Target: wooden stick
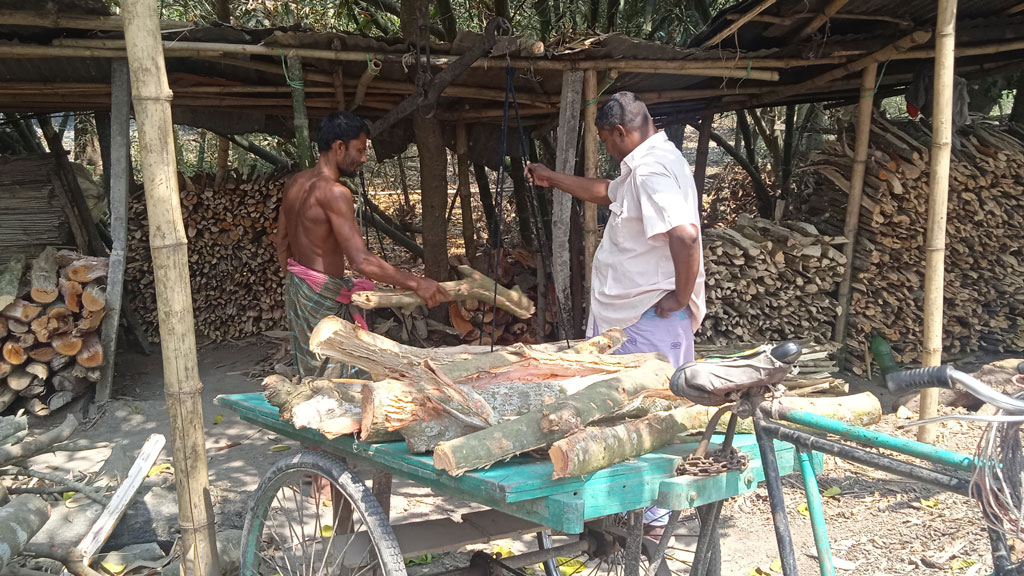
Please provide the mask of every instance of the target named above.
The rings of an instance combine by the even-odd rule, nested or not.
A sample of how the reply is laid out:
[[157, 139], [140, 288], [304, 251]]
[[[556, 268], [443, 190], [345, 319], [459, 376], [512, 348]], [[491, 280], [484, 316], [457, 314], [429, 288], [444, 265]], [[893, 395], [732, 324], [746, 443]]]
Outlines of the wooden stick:
[[465, 122], [457, 122], [456, 127], [456, 145], [458, 184], [458, 193], [460, 200], [460, 205], [462, 224], [462, 230], [466, 257], [471, 260], [477, 254], [476, 237], [476, 232], [473, 214], [469, 165], [469, 144], [468, 133]]
[[350, 110], [354, 110], [360, 106], [363, 102], [365, 95], [370, 84], [380, 72], [383, 63], [379, 60], [375, 59], [367, 62], [367, 66], [360, 78], [357, 85], [355, 95], [350, 105]]
[[78, 426], [78, 422], [74, 416], [69, 414], [61, 425], [32, 439], [11, 445], [0, 446], [0, 466], [5, 466], [13, 462], [29, 458], [46, 451], [53, 445], [67, 440]]
[[[583, 135], [584, 157], [584, 176], [588, 178], [596, 178], [598, 174], [598, 136], [595, 122], [597, 114], [598, 78], [596, 70], [586, 70], [584, 77], [584, 104]], [[579, 297], [583, 298], [586, 304], [584, 308], [584, 319], [589, 308], [593, 259], [597, 248], [598, 240], [597, 204], [585, 202], [583, 208], [584, 259], [583, 292]]]
[[[121, 16], [97, 16], [64, 13], [57, 11], [0, 10], [0, 21], [9, 26], [34, 26], [52, 28], [77, 29], [95, 31], [122, 31], [124, 26]], [[160, 20], [160, 28], [166, 30], [181, 30], [191, 28], [192, 24], [182, 21]]]
[[40, 497], [36, 495], [24, 495], [14, 499], [8, 504], [0, 508], [0, 561], [0, 570], [4, 569], [9, 561], [14, 557], [20, 554], [27, 543], [43, 526], [48, 520], [50, 513], [49, 505]]
[[844, 6], [850, 1], [848, 0], [831, 0], [825, 7], [823, 13], [816, 15], [810, 23], [809, 23], [798, 33], [793, 42], [798, 42], [812, 35]]
[[[464, 276], [465, 280], [446, 282], [441, 284], [449, 293], [455, 301], [474, 299], [489, 305], [495, 302], [495, 281], [467, 266], [461, 266], [457, 269]], [[369, 309], [387, 307], [406, 308], [424, 305], [424, 301], [414, 292], [406, 290], [398, 290], [389, 292], [377, 291], [355, 292], [352, 297], [352, 303], [364, 309]], [[533, 302], [523, 294], [518, 287], [509, 289], [497, 284], [497, 295], [496, 304], [498, 308], [505, 310], [520, 318], [528, 318], [536, 311]]]
[[220, 573], [212, 505], [209, 492], [202, 400], [198, 369], [187, 249], [188, 241], [182, 219], [177, 169], [173, 155], [167, 156], [174, 148], [169, 90], [155, 5], [143, 0], [128, 0], [122, 3], [126, 44], [136, 120], [142, 154], [142, 169], [150, 231], [150, 242], [155, 280], [167, 404], [170, 414], [180, 528], [183, 572], [187, 574], [213, 575]]
[[776, 0], [762, 0], [762, 2], [710, 39], [702, 44], [700, 48], [708, 48], [717, 44], [734, 33], [743, 25], [774, 4]]
[[[934, 85], [932, 121], [932, 144], [930, 154], [928, 216], [925, 255], [924, 305], [923, 335], [921, 346], [922, 366], [938, 366], [942, 360], [942, 334], [945, 244], [952, 133], [955, 51], [956, 0], [939, 0], [936, 30]], [[938, 412], [938, 389], [923, 389], [920, 395], [920, 419], [934, 418]], [[936, 436], [936, 425], [932, 423], [918, 427], [917, 437], [920, 442], [933, 443]]]
[[[864, 184], [864, 180], [869, 143], [877, 65], [873, 63], [864, 68], [861, 82], [860, 99], [858, 107], [853, 166], [851, 174], [849, 196], [844, 227], [844, 235], [847, 241], [843, 248], [843, 253], [848, 264], [844, 269], [844, 274], [838, 290], [838, 301], [841, 308], [833, 330], [832, 340], [841, 344], [845, 343], [847, 321], [849, 313], [850, 291], [853, 269], [853, 262]], [[840, 355], [841, 362], [844, 355]]]

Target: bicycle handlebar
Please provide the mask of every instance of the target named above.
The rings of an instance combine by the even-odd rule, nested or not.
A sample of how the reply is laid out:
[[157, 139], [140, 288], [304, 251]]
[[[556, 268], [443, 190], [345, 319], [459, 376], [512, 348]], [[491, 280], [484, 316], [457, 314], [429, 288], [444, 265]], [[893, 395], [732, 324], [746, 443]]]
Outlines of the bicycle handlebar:
[[902, 371], [890, 374], [886, 378], [886, 383], [889, 391], [898, 396], [924, 388], [957, 388], [962, 389], [981, 400], [998, 408], [1014, 414], [1024, 414], [1024, 401], [1004, 394], [992, 388], [969, 374], [956, 370], [949, 366], [936, 366]]

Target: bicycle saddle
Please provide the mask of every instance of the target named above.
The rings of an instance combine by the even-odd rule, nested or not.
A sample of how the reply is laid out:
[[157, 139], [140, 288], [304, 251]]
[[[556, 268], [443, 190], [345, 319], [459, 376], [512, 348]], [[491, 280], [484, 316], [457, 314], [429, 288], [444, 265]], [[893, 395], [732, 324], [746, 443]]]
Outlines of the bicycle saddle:
[[684, 364], [671, 376], [670, 387], [673, 393], [701, 405], [718, 406], [733, 401], [735, 396], [747, 390], [766, 388], [779, 383], [791, 372], [792, 366], [802, 353], [800, 345], [795, 342], [784, 342], [776, 346], [764, 345], [744, 353], [723, 358], [710, 358]]

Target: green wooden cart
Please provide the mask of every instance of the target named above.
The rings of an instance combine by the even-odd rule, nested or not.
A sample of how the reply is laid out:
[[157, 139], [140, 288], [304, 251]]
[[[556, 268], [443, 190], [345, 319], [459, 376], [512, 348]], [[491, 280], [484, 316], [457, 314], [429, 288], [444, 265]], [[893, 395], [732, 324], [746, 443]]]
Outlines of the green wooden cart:
[[[261, 393], [220, 395], [215, 402], [237, 412], [243, 420], [313, 448], [280, 460], [264, 477], [256, 491], [244, 525], [241, 575], [280, 576], [325, 574], [406, 576], [404, 559], [458, 549], [471, 544], [537, 533], [538, 551], [502, 558], [476, 553], [469, 566], [446, 571], [450, 576], [490, 576], [505, 572], [519, 576], [526, 568], [541, 564], [548, 576], [560, 576], [555, 559], [582, 557], [613, 563], [624, 576], [666, 576], [675, 572], [719, 575], [720, 553], [714, 522], [703, 522], [693, 565], [665, 560], [680, 511], [695, 508], [699, 520], [718, 517], [710, 512], [717, 502], [753, 491], [763, 478], [760, 455], [752, 434], [736, 434], [732, 444], [750, 458], [746, 468], [708, 476], [676, 475], [679, 464], [698, 447], [696, 442], [674, 445], [584, 477], [552, 480], [552, 463], [525, 455], [456, 478], [434, 468], [431, 455], [410, 454], [403, 442], [363, 443], [346, 436], [329, 440], [313, 429], [298, 429], [278, 418], [278, 409], [267, 403]], [[441, 493], [488, 507], [487, 511], [464, 514], [460, 523], [448, 519], [413, 522], [392, 526], [388, 519], [391, 475], [405, 478]], [[657, 541], [643, 537], [643, 510], [652, 505], [671, 510], [669, 535]], [[776, 441], [775, 448], [782, 475], [800, 469], [793, 446]], [[375, 470], [373, 491], [345, 465], [349, 460], [367, 464]], [[576, 536], [563, 545], [551, 546], [550, 533]]]

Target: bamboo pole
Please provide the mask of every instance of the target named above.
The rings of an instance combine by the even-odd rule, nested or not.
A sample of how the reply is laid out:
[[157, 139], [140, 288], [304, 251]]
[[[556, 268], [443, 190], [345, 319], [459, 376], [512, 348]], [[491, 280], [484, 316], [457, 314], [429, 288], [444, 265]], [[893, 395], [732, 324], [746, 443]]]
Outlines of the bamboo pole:
[[[843, 253], [847, 264], [838, 291], [838, 301], [841, 307], [834, 329], [832, 340], [845, 346], [846, 333], [851, 294], [851, 287], [854, 257], [866, 168], [866, 163], [869, 145], [874, 92], [877, 73], [877, 64], [868, 64], [862, 73], [857, 119], [854, 158], [850, 182], [850, 188], [844, 228], [844, 235], [847, 241], [843, 248]], [[845, 354], [839, 354], [840, 362], [845, 364]]]
[[[942, 335], [945, 241], [952, 131], [955, 38], [956, 0], [939, 0], [936, 34], [932, 132], [932, 143], [930, 157], [930, 184], [925, 262], [924, 313], [922, 348], [922, 366], [938, 366], [942, 359]], [[924, 389], [920, 396], [920, 419], [936, 417], [938, 406], [938, 389]], [[918, 441], [933, 443], [936, 435], [935, 424], [923, 424], [918, 430]]]
[[[584, 176], [588, 178], [596, 178], [598, 173], [598, 137], [597, 128], [595, 123], [598, 109], [598, 82], [596, 70], [585, 70], [584, 75], [584, 84], [583, 88], [584, 98], [583, 140], [584, 152]], [[597, 205], [589, 202], [584, 202], [583, 207], [584, 261], [583, 290], [583, 297], [586, 304], [585, 310], [589, 311], [593, 257], [597, 250], [598, 238]], [[583, 317], [587, 317], [586, 312]]]
[[796, 36], [795, 41], [799, 41], [812, 35], [845, 5], [850, 1], [848, 0], [832, 0], [825, 7], [822, 13], [815, 16], [812, 21], [805, 26]]
[[370, 84], [379, 73], [383, 65], [380, 60], [375, 59], [367, 62], [367, 66], [359, 80], [353, 100], [350, 106], [350, 110], [354, 110], [360, 106], [363, 101], [368, 88]]
[[465, 122], [456, 122], [456, 147], [458, 182], [458, 193], [460, 200], [462, 226], [466, 257], [471, 261], [476, 254], [476, 244], [475, 229], [470, 188], [468, 137]]
[[213, 510], [209, 490], [200, 381], [198, 371], [188, 263], [187, 242], [180, 207], [177, 172], [175, 165], [170, 101], [172, 97], [167, 81], [164, 59], [161, 54], [160, 35], [156, 3], [150, 0], [128, 0], [122, 5], [134, 107], [139, 137], [155, 280], [166, 396], [170, 417], [180, 529], [183, 574], [187, 576], [219, 576], [220, 568], [216, 545]]
[[762, 2], [710, 39], [702, 44], [700, 48], [707, 48], [712, 47], [733, 34], [742, 26], [774, 4], [776, 0], [762, 0]]
[[[125, 25], [121, 16], [94, 16], [63, 13], [59, 11], [0, 10], [0, 21], [6, 26], [35, 26], [53, 28], [76, 29], [96, 31], [122, 31]], [[160, 28], [165, 30], [186, 29], [191, 27], [191, 23], [180, 21], [160, 20]]]
[[698, 204], [701, 214], [704, 214], [703, 201], [703, 196], [706, 185], [706, 178], [710, 139], [714, 117], [712, 113], [701, 120], [698, 130], [698, 141], [696, 153], [694, 174], [695, 184], [697, 190]]
[[288, 82], [292, 89], [293, 117], [293, 127], [297, 152], [300, 168], [307, 169], [311, 167], [314, 161], [309, 131], [309, 121], [307, 111], [304, 87], [302, 62], [300, 57], [294, 51], [290, 51], [286, 57], [288, 72]]

